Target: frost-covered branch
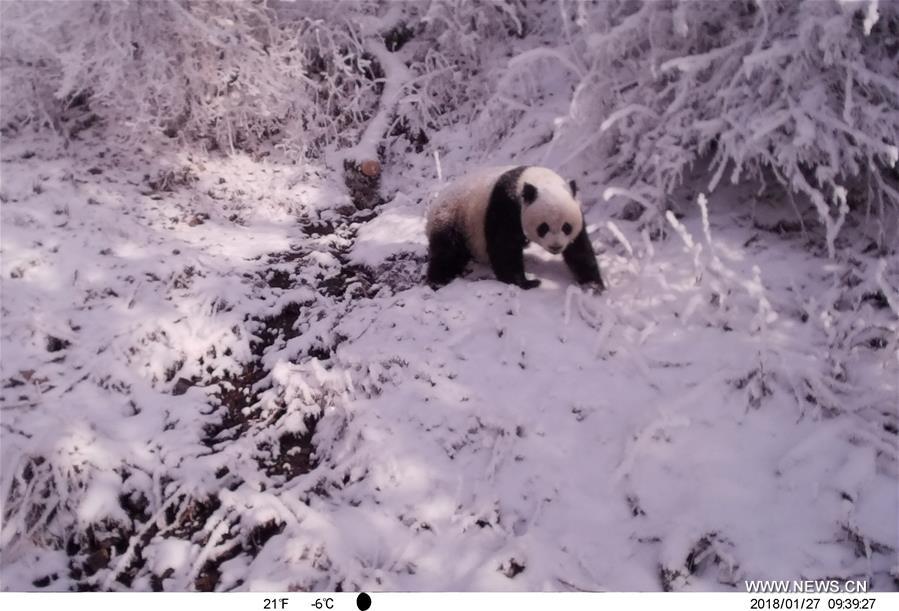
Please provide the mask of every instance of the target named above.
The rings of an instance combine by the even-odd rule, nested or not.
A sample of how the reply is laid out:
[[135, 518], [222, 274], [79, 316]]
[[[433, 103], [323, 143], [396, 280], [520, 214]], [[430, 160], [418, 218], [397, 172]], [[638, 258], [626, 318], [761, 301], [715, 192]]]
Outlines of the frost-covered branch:
[[[899, 73], [891, 40], [899, 22], [899, 9], [895, 4], [843, 3], [834, 1], [736, 2], [608, 2], [586, 9], [561, 2], [564, 25], [559, 24], [559, 38], [570, 42], [556, 53], [589, 67], [585, 72], [569, 71], [572, 94], [567, 115], [558, 119], [552, 145], [559, 164], [583, 166], [597, 172], [610, 185], [646, 194], [655, 207], [664, 210], [666, 198], [681, 181], [686, 170], [702, 157], [710, 156], [711, 189], [726, 175], [731, 181], [754, 180], [768, 173], [788, 191], [810, 201], [826, 231], [829, 251], [853, 198], [843, 201], [839, 193], [856, 191], [866, 182], [878, 223], [887, 222], [883, 211], [899, 208], [895, 185], [899, 131]], [[558, 73], [536, 72], [535, 97], [542, 95], [541, 81], [556, 81]], [[576, 19], [577, 29], [567, 24], [567, 18]]]

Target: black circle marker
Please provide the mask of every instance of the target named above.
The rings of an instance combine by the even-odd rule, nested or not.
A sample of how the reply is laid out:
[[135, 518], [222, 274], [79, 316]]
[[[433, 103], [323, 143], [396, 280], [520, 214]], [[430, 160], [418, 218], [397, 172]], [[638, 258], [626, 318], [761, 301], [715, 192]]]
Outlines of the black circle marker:
[[363, 592], [357, 596], [356, 603], [357, 608], [361, 611], [367, 611], [371, 606], [372, 601], [370, 596], [367, 593]]

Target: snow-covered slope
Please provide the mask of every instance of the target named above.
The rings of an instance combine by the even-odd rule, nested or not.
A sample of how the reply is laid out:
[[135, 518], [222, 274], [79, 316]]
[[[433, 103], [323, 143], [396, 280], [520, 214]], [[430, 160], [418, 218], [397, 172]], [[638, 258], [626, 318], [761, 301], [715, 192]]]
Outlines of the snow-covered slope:
[[[560, 260], [530, 249], [525, 266], [545, 282], [530, 292], [498, 283], [482, 268], [436, 292], [421, 284], [425, 246], [422, 231], [429, 180], [387, 176], [398, 193], [378, 214], [340, 215], [347, 201], [309, 169], [263, 161], [156, 155], [123, 159], [88, 144], [62, 155], [54, 143], [25, 138], [5, 143], [2, 170], [2, 588], [166, 589], [629, 590], [742, 588], [742, 579], [869, 578], [873, 589], [894, 589], [899, 521], [897, 426], [897, 260], [844, 246], [837, 261], [825, 259], [821, 239], [766, 216], [765, 200], [740, 189], [723, 189], [710, 199], [706, 216], [694, 195], [676, 205], [685, 215], [668, 218], [664, 240], [593, 205], [586, 215], [609, 289], [599, 297], [578, 291]], [[756, 218], [747, 216], [749, 198], [759, 199]]]

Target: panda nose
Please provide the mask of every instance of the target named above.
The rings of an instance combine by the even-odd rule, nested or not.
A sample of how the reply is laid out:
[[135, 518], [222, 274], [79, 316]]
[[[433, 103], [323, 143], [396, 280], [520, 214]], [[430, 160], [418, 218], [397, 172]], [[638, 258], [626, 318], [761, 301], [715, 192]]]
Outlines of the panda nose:
[[548, 247], [548, 250], [553, 254], [557, 254], [562, 251], [562, 246], [560, 245], [552, 245]]

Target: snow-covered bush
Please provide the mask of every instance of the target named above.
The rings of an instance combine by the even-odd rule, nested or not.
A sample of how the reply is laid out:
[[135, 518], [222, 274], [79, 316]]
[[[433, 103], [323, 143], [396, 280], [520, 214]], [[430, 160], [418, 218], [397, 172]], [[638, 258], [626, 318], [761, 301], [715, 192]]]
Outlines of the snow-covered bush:
[[[880, 244], [890, 238], [890, 218], [899, 204], [896, 167], [899, 130], [899, 4], [870, 1], [800, 0], [544, 1], [382, 3], [362, 0], [336, 3], [287, 2], [194, 3], [183, 0], [155, 2], [3, 3], [2, 88], [4, 123], [17, 119], [61, 127], [65, 107], [86, 101], [93, 113], [139, 137], [157, 130], [191, 139], [208, 138], [226, 150], [254, 149], [264, 142], [276, 143], [290, 153], [320, 156], [330, 150], [343, 151], [331, 161], [424, 153], [441, 128], [470, 126], [481, 152], [545, 145], [542, 161], [558, 167], [577, 166], [651, 209], [644, 221], [669, 208], [666, 199], [697, 160], [709, 161], [709, 191], [723, 180], [776, 181], [811, 204], [825, 227], [829, 251], [852, 206], [880, 222]], [[516, 127], [544, 125], [544, 141], [509, 146]]]
[[430, 2], [420, 16], [420, 25], [411, 66], [417, 77], [408, 95], [399, 102], [397, 114], [410, 122], [410, 126], [427, 134], [452, 123], [469, 123], [479, 111], [479, 107], [495, 90], [494, 77], [502, 66], [490, 65], [498, 50], [505, 47], [507, 37], [524, 39], [528, 31], [524, 18], [525, 8], [522, 2], [514, 0], [501, 0], [494, 2], [468, 2], [456, 0]]
[[4, 117], [59, 125], [61, 108], [52, 101], [86, 100], [94, 112], [111, 123], [127, 126], [133, 136], [160, 129], [173, 136], [182, 132], [190, 137], [209, 136], [217, 143], [233, 147], [242, 140], [257, 139], [276, 127], [278, 120], [297, 110], [289, 88], [298, 71], [280, 51], [271, 13], [261, 3], [191, 3], [169, 0], [160, 2], [36, 3], [4, 3]]
[[[74, 105], [89, 105], [91, 112], [138, 139], [153, 131], [204, 139], [227, 150], [254, 149], [264, 140], [279, 143], [294, 152], [320, 153], [325, 146], [350, 147], [356, 144], [368, 122], [379, 115], [379, 104], [389, 117], [377, 139], [389, 133], [426, 141], [426, 133], [446, 124], [439, 116], [465, 117], [471, 113], [469, 101], [488, 88], [487, 81], [476, 79], [480, 66], [479, 41], [498, 33], [523, 32], [511, 0], [489, 4], [448, 2], [382, 4], [360, 1], [333, 3], [284, 2], [194, 3], [183, 0], [164, 0], [157, 2], [119, 2], [77, 3], [17, 2], [3, 3], [2, 95], [4, 124], [32, 124], [71, 133], [67, 112]], [[401, 56], [410, 69], [398, 75], [386, 74], [392, 58], [410, 40], [415, 41]], [[472, 87], [458, 88], [459, 79], [476, 82]]]
[[[879, 239], [884, 242], [889, 209], [899, 205], [896, 174], [899, 128], [899, 12], [895, 3], [819, 1], [713, 1], [639, 2], [622, 1], [601, 3], [561, 2], [565, 23], [575, 22], [559, 34], [564, 46], [527, 51], [509, 62], [510, 70], [557, 79], [559, 70], [566, 71], [573, 93], [553, 135], [559, 166], [577, 160], [658, 213], [666, 208], [665, 200], [695, 161], [712, 154], [709, 190], [723, 179], [763, 181], [772, 176], [789, 190], [810, 199], [826, 229], [829, 251], [851, 205], [851, 191], [881, 223]], [[553, 62], [559, 69], [535, 71], [537, 62]]]

